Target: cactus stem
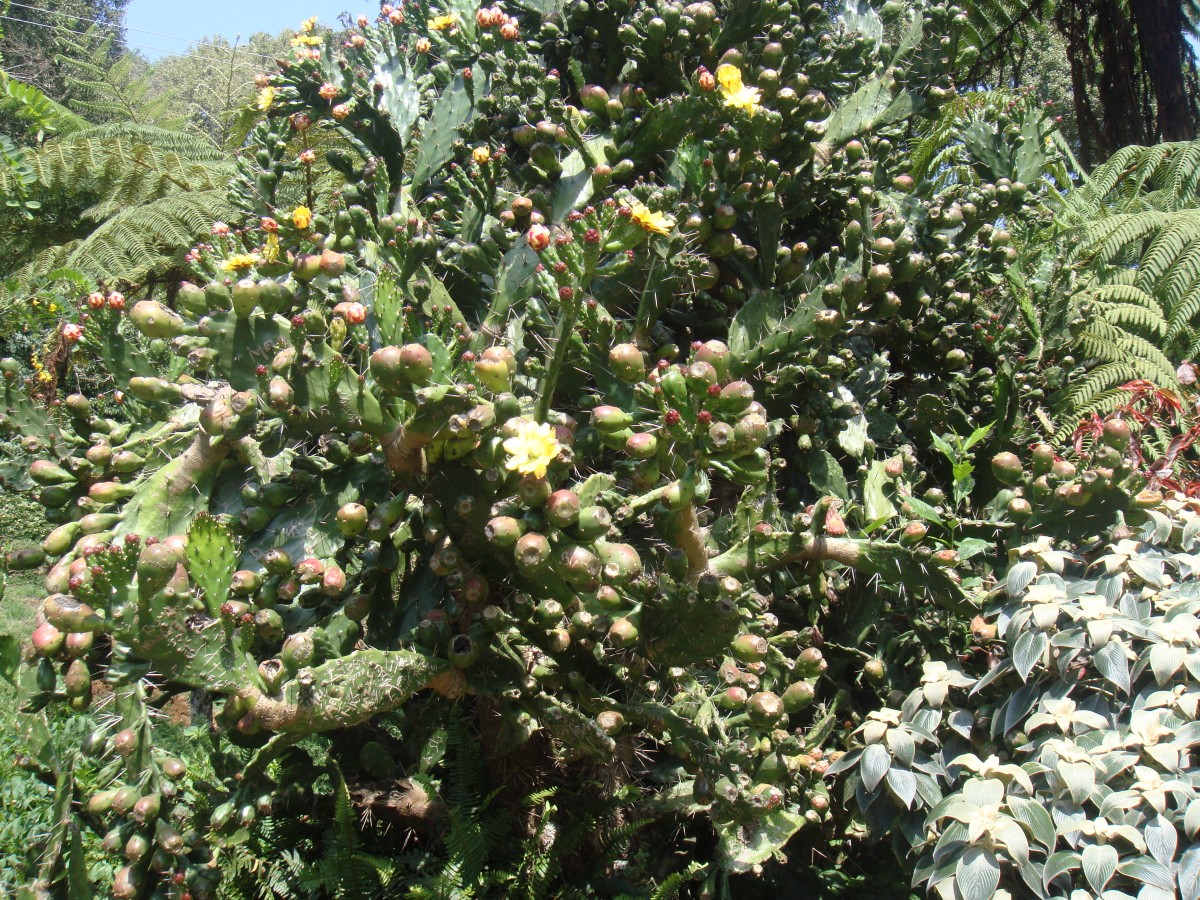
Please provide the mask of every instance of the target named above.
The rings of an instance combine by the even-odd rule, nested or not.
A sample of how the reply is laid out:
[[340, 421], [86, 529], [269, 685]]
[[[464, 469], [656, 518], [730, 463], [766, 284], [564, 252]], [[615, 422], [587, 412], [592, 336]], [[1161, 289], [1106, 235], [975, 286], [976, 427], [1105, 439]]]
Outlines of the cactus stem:
[[539, 386], [539, 394], [535, 412], [535, 420], [540, 423], [545, 423], [552, 405], [556, 384], [563, 368], [570, 348], [570, 338], [575, 326], [582, 300], [577, 291], [575, 297], [563, 304], [557, 326], [552, 357]]
[[431, 442], [430, 436], [400, 424], [382, 440], [383, 451], [389, 467], [395, 474], [414, 474], [423, 472], [425, 468], [423, 449]]
[[688, 562], [688, 584], [694, 587], [703, 574], [709, 570], [710, 563], [703, 533], [699, 523], [694, 504], [688, 503], [680, 510], [675, 519], [673, 532], [671, 536], [672, 544], [685, 552]]

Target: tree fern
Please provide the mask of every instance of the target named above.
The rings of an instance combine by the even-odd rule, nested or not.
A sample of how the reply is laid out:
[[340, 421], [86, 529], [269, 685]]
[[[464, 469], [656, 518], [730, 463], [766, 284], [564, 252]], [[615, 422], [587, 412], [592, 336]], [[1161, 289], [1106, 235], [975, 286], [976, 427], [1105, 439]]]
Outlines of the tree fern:
[[1138, 377], [1168, 388], [1176, 386], [1175, 365], [1200, 351], [1196, 336], [1200, 323], [1200, 142], [1122, 147], [1067, 199], [1058, 220], [1069, 251], [1063, 269], [1074, 281], [1073, 308], [1086, 324], [1074, 334], [1071, 350], [1089, 369], [1064, 392], [1065, 431], [1081, 416], [1113, 406], [1121, 396], [1118, 385]]
[[0, 215], [0, 249], [6, 262], [0, 273], [7, 283], [0, 296], [21, 294], [52, 270], [70, 267], [93, 280], [128, 288], [178, 265], [187, 249], [210, 231], [212, 222], [233, 215], [227, 192], [235, 165], [201, 137], [127, 123], [81, 130], [24, 152], [25, 171], [14, 168], [0, 172], [0, 192], [40, 204], [39, 216], [31, 225], [16, 209]]

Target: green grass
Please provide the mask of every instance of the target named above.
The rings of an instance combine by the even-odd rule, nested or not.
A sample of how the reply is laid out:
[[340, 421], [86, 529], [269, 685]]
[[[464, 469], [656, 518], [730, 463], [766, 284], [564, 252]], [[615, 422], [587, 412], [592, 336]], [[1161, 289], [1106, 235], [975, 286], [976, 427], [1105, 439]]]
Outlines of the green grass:
[[[43, 594], [42, 575], [37, 572], [10, 573], [0, 601], [0, 635], [12, 636], [23, 642], [27, 641], [32, 630], [36, 609], [36, 602]], [[13, 734], [16, 715], [15, 690], [6, 682], [0, 681], [0, 734]]]

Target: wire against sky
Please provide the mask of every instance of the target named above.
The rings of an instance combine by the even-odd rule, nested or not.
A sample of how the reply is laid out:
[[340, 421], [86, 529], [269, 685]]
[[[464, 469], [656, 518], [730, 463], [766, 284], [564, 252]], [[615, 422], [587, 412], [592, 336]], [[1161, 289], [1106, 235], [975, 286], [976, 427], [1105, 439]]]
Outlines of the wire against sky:
[[[83, 17], [60, 12], [32, 5], [10, 0], [9, 6], [69, 19], [85, 22], [105, 28], [117, 30], [131, 31], [182, 42], [189, 44], [197, 44], [199, 41], [154, 31], [132, 27], [124, 24], [120, 25], [102, 22], [100, 19]], [[272, 56], [244, 51], [251, 55], [273, 60]], [[168, 53], [160, 48], [146, 47]]]
[[[88, 32], [69, 29], [64, 26], [36, 22], [0, 14], [0, 20], [4, 20], [46, 29], [64, 32], [84, 37], [88, 36]], [[276, 58], [255, 53], [236, 47], [225, 48], [218, 45], [203, 45], [206, 49], [227, 50], [231, 53], [242, 53], [274, 60]], [[129, 41], [125, 41], [128, 45], [141, 49], [152, 50], [169, 55], [182, 55], [180, 52]], [[204, 55], [193, 51], [192, 55], [196, 58], [222, 64], [227, 64], [229, 60]]]

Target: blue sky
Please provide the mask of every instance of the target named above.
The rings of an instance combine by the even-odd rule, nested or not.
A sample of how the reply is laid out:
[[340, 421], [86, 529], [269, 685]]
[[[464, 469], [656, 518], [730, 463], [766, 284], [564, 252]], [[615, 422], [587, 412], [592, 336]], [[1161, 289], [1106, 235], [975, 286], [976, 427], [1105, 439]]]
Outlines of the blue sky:
[[[238, 0], [133, 0], [126, 9], [127, 41], [150, 59], [157, 59], [166, 54], [184, 52], [188, 42], [219, 34], [232, 41], [239, 33], [244, 37], [259, 31], [276, 33], [286, 27], [296, 28], [304, 18], [316, 14], [323, 23], [334, 24], [342, 11], [373, 13], [379, 9], [376, 0]], [[172, 40], [161, 35], [168, 35], [187, 40]]]

